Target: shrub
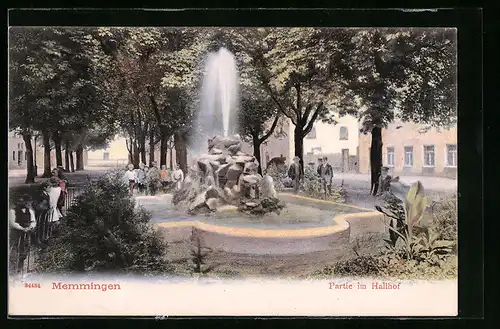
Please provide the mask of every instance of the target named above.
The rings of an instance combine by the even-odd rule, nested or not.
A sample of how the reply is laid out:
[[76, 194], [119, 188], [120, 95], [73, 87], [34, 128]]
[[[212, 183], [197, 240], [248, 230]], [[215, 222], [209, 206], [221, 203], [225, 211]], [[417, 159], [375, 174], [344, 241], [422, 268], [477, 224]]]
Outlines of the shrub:
[[457, 240], [457, 220], [458, 216], [457, 211], [457, 196], [446, 198], [443, 200], [435, 203], [432, 207], [432, 215], [433, 221], [432, 225], [436, 231], [439, 235], [440, 239], [449, 240]]
[[90, 185], [77, 197], [66, 218], [59, 228], [59, 234], [51, 239], [47, 247], [41, 252], [37, 267], [39, 271], [48, 272], [98, 272], [113, 271], [154, 274], [167, 272], [171, 270], [166, 258], [166, 244], [164, 240], [149, 222], [151, 215], [142, 209], [136, 210], [134, 201], [129, 196], [128, 191], [120, 172], [114, 172], [106, 175]]
[[317, 275], [325, 275], [332, 276], [330, 275], [347, 276], [376, 276], [384, 271], [385, 264], [377, 258], [373, 256], [357, 256], [357, 257], [335, 263], [333, 266], [327, 266], [322, 269]]
[[[321, 180], [318, 176], [316, 171], [314, 167], [309, 166], [304, 169], [303, 190], [307, 197], [322, 199], [325, 199], [325, 191]], [[348, 199], [347, 192], [343, 184], [338, 188], [332, 187], [332, 192], [330, 195], [326, 195], [327, 200], [339, 203], [347, 203]]]
[[381, 212], [390, 219], [390, 225], [386, 224], [390, 230], [390, 239], [386, 241], [388, 245], [388, 251], [385, 258], [390, 259], [394, 258], [399, 262], [414, 261], [431, 265], [442, 266], [446, 261], [447, 257], [453, 250], [454, 243], [441, 238], [441, 234], [436, 231], [435, 223], [429, 223], [423, 220], [428, 201], [424, 193], [423, 185], [419, 182], [412, 185], [405, 198], [402, 202], [389, 192], [384, 195], [384, 199], [385, 207], [376, 206], [376, 209]]
[[276, 191], [279, 192], [283, 192], [286, 187], [290, 187], [291, 186], [287, 186], [289, 181], [292, 181], [288, 178], [287, 167], [284, 165], [272, 164], [266, 168], [266, 170], [265, 174], [271, 176], [274, 182], [274, 186]]

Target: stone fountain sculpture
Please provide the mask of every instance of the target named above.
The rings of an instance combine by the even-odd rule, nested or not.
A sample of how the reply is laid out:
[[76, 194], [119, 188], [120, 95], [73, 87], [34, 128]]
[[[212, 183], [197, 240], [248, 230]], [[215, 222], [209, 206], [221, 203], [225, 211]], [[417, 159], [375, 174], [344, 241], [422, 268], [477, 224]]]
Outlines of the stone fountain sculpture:
[[259, 164], [255, 157], [241, 151], [241, 141], [238, 135], [228, 137], [217, 136], [208, 140], [208, 154], [198, 157], [196, 166], [192, 167], [185, 180], [182, 189], [175, 194], [173, 200], [174, 205], [192, 213], [221, 210], [224, 206], [231, 205], [235, 207], [240, 211], [257, 215], [272, 212], [278, 212], [285, 206], [277, 197], [272, 177], [267, 175], [263, 177], [258, 173]]
[[173, 200], [174, 205], [181, 210], [193, 213], [204, 211], [221, 211], [224, 206], [232, 206], [240, 211], [258, 215], [270, 212], [279, 212], [284, 206], [277, 197], [272, 178], [268, 176], [262, 177], [258, 172], [259, 164], [255, 157], [241, 151], [241, 140], [238, 135], [230, 136], [230, 127], [234, 127], [237, 110], [238, 77], [236, 61], [233, 55], [224, 47], [215, 52], [208, 54], [205, 64], [205, 74], [201, 91], [200, 109], [197, 118], [196, 125], [201, 130], [194, 132], [193, 144], [195, 152], [205, 149], [206, 136], [216, 136], [208, 139], [208, 154], [199, 156], [194, 166], [190, 169], [183, 183], [183, 187], [174, 195]]

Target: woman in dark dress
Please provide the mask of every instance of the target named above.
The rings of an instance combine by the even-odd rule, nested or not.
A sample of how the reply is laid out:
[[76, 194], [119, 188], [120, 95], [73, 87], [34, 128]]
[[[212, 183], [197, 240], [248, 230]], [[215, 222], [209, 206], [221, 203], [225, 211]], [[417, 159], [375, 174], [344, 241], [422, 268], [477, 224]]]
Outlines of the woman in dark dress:
[[62, 209], [65, 205], [65, 201], [67, 193], [67, 186], [68, 182], [66, 177], [64, 176], [62, 168], [55, 168], [52, 173], [53, 177], [58, 178], [59, 182], [59, 186], [61, 189], [61, 193], [57, 203], [57, 207], [62, 214]]

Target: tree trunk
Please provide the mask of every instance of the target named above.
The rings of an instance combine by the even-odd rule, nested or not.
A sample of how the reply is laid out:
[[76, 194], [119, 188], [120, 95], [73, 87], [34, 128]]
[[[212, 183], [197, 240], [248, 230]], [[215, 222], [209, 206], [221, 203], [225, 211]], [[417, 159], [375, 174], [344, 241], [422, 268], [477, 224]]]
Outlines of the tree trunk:
[[294, 129], [294, 150], [295, 156], [297, 156], [300, 158], [300, 162], [302, 175], [304, 174], [304, 167], [303, 154], [304, 150], [303, 138], [302, 134], [303, 128], [302, 126], [296, 125]]
[[81, 144], [77, 147], [76, 152], [76, 171], [84, 170], [83, 147]]
[[37, 152], [37, 136], [35, 136], [34, 141], [34, 147], [33, 156], [34, 162], [33, 160], [34, 172], [34, 177], [36, 177], [38, 176], [37, 165], [37, 158], [36, 160]]
[[178, 132], [174, 134], [174, 145], [176, 152], [176, 161], [180, 168], [184, 173], [185, 174], [187, 174], [187, 153], [186, 142], [184, 137], [182, 133]]
[[382, 129], [379, 127], [373, 127], [371, 132], [372, 136], [371, 143], [370, 155], [371, 177], [371, 191], [372, 195], [376, 195], [378, 191], [379, 185], [379, 180], [381, 172], [382, 162]]
[[132, 146], [133, 144], [132, 137], [129, 137], [129, 138], [128, 142], [126, 139], [126, 145], [128, 153], [128, 160], [129, 164], [132, 164], [133, 162], [133, 155]]
[[44, 172], [42, 177], [46, 178], [51, 177], [51, 167], [50, 140], [50, 136], [48, 132], [44, 132], [43, 135], [44, 156]]
[[75, 172], [75, 168], [74, 161], [73, 151], [70, 151], [69, 154], [70, 158], [70, 162], [71, 172]]
[[31, 142], [31, 134], [29, 133], [23, 133], [22, 136], [26, 147], [27, 161], [26, 160], [27, 168], [27, 175], [25, 180], [25, 184], [34, 183], [35, 173], [34, 163], [33, 158], [33, 150]]
[[262, 168], [261, 159], [260, 146], [261, 144], [259, 140], [258, 136], [253, 136], [253, 154], [259, 164], [258, 171], [259, 174], [262, 175]]
[[65, 168], [67, 172], [70, 172], [70, 164], [69, 151], [70, 153], [69, 146], [69, 141], [65, 141]]
[[145, 131], [140, 131], [139, 138], [139, 145], [141, 157], [141, 162], [145, 165], [147, 164], [146, 151], [146, 134], [143, 132]]
[[173, 164], [173, 148], [170, 148], [169, 151], [170, 151], [169, 160], [169, 166], [170, 170], [173, 170], [174, 169]]
[[149, 165], [152, 166], [152, 164], [155, 160], [155, 153], [154, 134], [154, 130], [152, 129], [150, 129], [149, 140]]
[[138, 144], [134, 142], [133, 145], [133, 163], [135, 168], [137, 169], [139, 168], [140, 156], [139, 149], [137, 145]]
[[162, 134], [161, 133], [160, 148], [160, 167], [164, 165], [166, 166], [167, 158], [167, 137]]
[[61, 137], [59, 133], [60, 132], [53, 132], [52, 137], [53, 143], [54, 141], [55, 149], [56, 163], [56, 167], [62, 167], [63, 163], [62, 156]]

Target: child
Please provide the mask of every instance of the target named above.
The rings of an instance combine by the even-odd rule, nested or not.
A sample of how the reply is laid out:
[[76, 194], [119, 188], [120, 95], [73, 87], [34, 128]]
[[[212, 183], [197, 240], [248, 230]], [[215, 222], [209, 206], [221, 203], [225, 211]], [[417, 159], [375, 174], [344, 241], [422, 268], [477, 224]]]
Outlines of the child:
[[145, 190], [145, 182], [146, 178], [145, 165], [142, 163], [139, 164], [139, 169], [136, 169], [135, 184], [141, 194], [144, 194]]
[[184, 174], [182, 170], [180, 169], [180, 165], [178, 164], [176, 165], [176, 169], [173, 173], [173, 177], [174, 181], [176, 184], [176, 190], [180, 190], [182, 187], [182, 183], [184, 179]]
[[136, 171], [135, 173], [133, 164], [129, 164], [128, 166], [128, 170], [125, 173], [125, 179], [128, 185], [130, 195], [133, 195], [134, 191], [134, 187], [136, 179]]
[[168, 178], [169, 180], [168, 172], [166, 168], [166, 165], [162, 165], [161, 167], [160, 174], [160, 179], [162, 187], [165, 193], [168, 186]]

